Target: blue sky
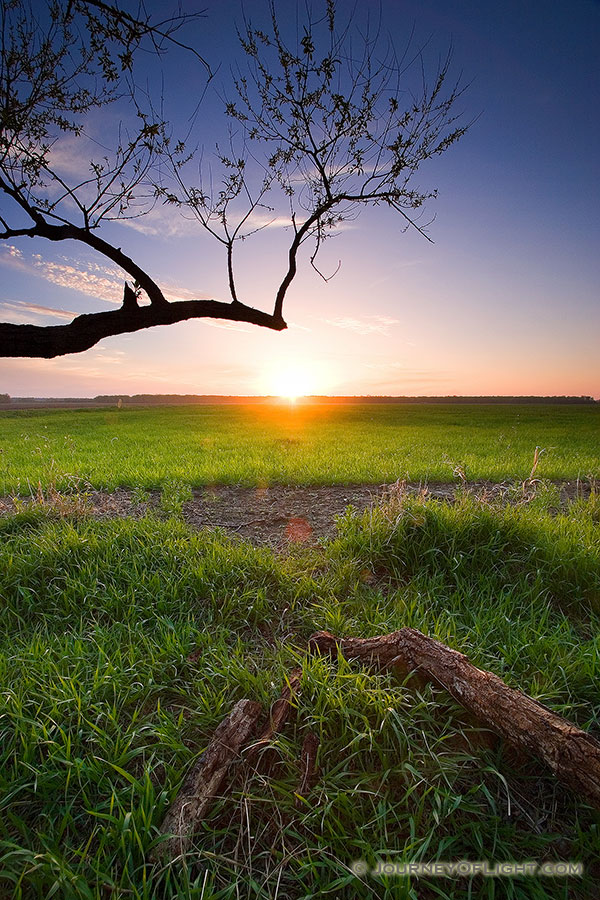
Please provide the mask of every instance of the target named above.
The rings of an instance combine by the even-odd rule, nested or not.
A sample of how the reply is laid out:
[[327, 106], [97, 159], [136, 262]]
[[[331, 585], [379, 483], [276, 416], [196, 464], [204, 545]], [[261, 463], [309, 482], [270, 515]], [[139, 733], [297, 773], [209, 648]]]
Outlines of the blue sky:
[[[102, 393], [276, 393], [290, 379], [312, 394], [591, 394], [600, 398], [599, 208], [600, 82], [600, 3], [587, 0], [485, 3], [462, 0], [382, 0], [383, 26], [401, 47], [415, 24], [415, 45], [425, 44], [431, 61], [453, 43], [453, 71], [471, 84], [461, 101], [466, 119], [476, 119], [466, 137], [423, 171], [418, 183], [440, 192], [428, 209], [437, 216], [429, 230], [433, 245], [415, 232], [402, 233], [402, 223], [389, 209], [369, 209], [325, 246], [321, 264], [330, 273], [341, 259], [340, 272], [326, 285], [310, 268], [306, 256], [285, 304], [289, 331], [280, 333], [204, 320], [108, 339], [87, 352], [55, 360], [0, 360], [0, 393], [42, 396], [92, 396]], [[0, 245], [0, 319], [60, 325], [72, 314], [111, 308], [122, 294], [122, 278], [112, 265], [72, 244], [50, 245], [23, 240]], [[219, 246], [169, 208], [130, 225], [107, 224], [105, 235], [137, 260], [174, 297], [228, 298], [225, 261]], [[240, 294], [244, 302], [270, 310], [285, 266], [286, 230], [273, 227], [244, 244], [237, 263]], [[193, 27], [198, 48], [218, 72], [212, 84], [220, 92], [238, 52], [232, 25], [241, 10], [236, 0], [203, 0], [206, 16]], [[176, 124], [183, 124], [202, 89], [200, 73], [192, 58], [165, 61], [166, 108]], [[218, 97], [209, 90], [200, 107], [196, 140], [208, 150], [226, 133]], [[119, 112], [113, 109], [89, 121], [88, 133], [105, 136], [118, 126]], [[60, 147], [65, 167], [81, 165], [81, 153], [70, 138]], [[247, 15], [262, 16], [266, 4], [253, 0], [244, 4]], [[379, 3], [358, 2], [358, 13], [379, 9]], [[297, 6], [284, 0], [278, 4], [284, 18]], [[346, 16], [355, 4], [342, 0], [339, 11]]]

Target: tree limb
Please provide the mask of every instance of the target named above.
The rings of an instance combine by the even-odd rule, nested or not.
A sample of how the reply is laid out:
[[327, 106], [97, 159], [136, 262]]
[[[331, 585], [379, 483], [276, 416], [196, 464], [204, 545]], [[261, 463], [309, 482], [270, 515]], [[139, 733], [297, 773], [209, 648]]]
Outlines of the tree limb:
[[283, 318], [272, 315], [238, 302], [230, 304], [214, 300], [192, 300], [130, 308], [129, 306], [110, 311], [79, 315], [70, 324], [55, 326], [19, 325], [8, 323], [0, 323], [0, 357], [17, 357], [50, 358], [66, 354], [85, 351], [106, 337], [133, 332], [158, 325], [168, 325], [194, 318], [210, 318], [249, 323], [279, 331], [284, 330], [287, 326]]
[[382, 668], [398, 670], [404, 675], [414, 672], [446, 689], [456, 701], [497, 734], [542, 760], [558, 778], [579, 792], [596, 807], [600, 809], [600, 742], [538, 701], [511, 687], [491, 672], [475, 667], [465, 655], [408, 626], [394, 633], [367, 639], [352, 638], [340, 639], [327, 632], [318, 632], [309, 638], [309, 650], [330, 654], [340, 652], [344, 657]]
[[257, 728], [258, 721], [262, 714], [261, 704], [244, 698], [238, 702], [229, 716], [218, 725], [206, 750], [188, 772], [177, 796], [168, 810], [161, 827], [162, 835], [171, 835], [156, 847], [153, 854], [155, 858], [169, 857], [173, 858], [184, 854], [189, 848], [194, 832], [206, 815], [223, 785], [231, 766], [240, 756], [241, 749]]
[[[238, 100], [225, 102], [225, 114], [236, 123], [229, 132], [229, 150], [215, 150], [221, 171], [219, 189], [204, 191], [202, 184], [189, 186], [186, 175], [197, 148], [190, 148], [188, 137], [176, 141], [169, 125], [145, 93], [136, 88], [135, 64], [147, 49], [159, 58], [169, 44], [194, 54], [206, 67], [206, 62], [192, 46], [178, 39], [178, 30], [198, 17], [182, 12], [158, 21], [149, 17], [142, 4], [132, 16], [114, 0], [71, 0], [64, 4], [40, 0], [47, 14], [32, 18], [29, 0], [5, 0], [0, 38], [0, 241], [27, 237], [79, 241], [118, 265], [136, 285], [125, 289], [122, 309], [78, 316], [69, 325], [51, 326], [0, 324], [0, 356], [52, 357], [86, 350], [105, 337], [202, 316], [284, 330], [283, 301], [297, 272], [298, 252], [306, 240], [315, 242], [309, 263], [325, 279], [315, 262], [323, 242], [343, 222], [355, 218], [362, 206], [387, 204], [430, 241], [425, 231], [409, 213], [436, 195], [410, 185], [422, 162], [446, 151], [469, 127], [458, 127], [455, 105], [462, 90], [448, 84], [450, 57], [439, 66], [433, 88], [423, 79], [422, 92], [401, 84], [403, 69], [391, 48], [382, 44], [379, 24], [374, 33], [357, 26], [359, 53], [352, 49], [351, 16], [342, 27], [336, 25], [336, 0], [321, 0], [324, 14], [313, 17], [308, 9], [304, 31], [287, 47], [277, 5], [269, 3], [270, 30], [256, 30], [246, 21], [240, 41], [248, 67], [233, 77]], [[213, 299], [169, 303], [159, 285], [133, 259], [97, 235], [101, 221], [143, 215], [161, 201], [191, 210], [202, 226], [226, 248], [230, 305]], [[253, 215], [265, 208], [273, 210], [284, 197], [290, 208], [293, 230], [283, 277], [276, 291], [272, 315], [238, 301], [233, 255], [236, 243], [265, 227]], [[89, 175], [61, 174], [53, 149], [65, 134], [89, 144], [84, 127], [88, 114], [124, 96], [130, 96], [138, 122], [131, 134], [120, 126], [117, 142], [101, 160], [89, 159]], [[137, 305], [142, 290], [151, 307]]]

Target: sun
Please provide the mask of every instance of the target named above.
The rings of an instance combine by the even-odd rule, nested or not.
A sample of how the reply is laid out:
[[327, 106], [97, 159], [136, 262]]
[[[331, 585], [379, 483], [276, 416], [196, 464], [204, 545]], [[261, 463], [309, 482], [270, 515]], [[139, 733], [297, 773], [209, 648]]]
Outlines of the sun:
[[294, 403], [301, 397], [305, 396], [313, 392], [314, 388], [314, 378], [308, 369], [297, 366], [290, 366], [277, 373], [273, 380], [274, 392], [278, 396]]
[[336, 382], [335, 372], [329, 361], [319, 358], [305, 357], [300, 353], [291, 351], [287, 357], [282, 356], [266, 361], [257, 379], [257, 386], [261, 394], [271, 397], [277, 397], [291, 405], [304, 398], [327, 394], [331, 391]]

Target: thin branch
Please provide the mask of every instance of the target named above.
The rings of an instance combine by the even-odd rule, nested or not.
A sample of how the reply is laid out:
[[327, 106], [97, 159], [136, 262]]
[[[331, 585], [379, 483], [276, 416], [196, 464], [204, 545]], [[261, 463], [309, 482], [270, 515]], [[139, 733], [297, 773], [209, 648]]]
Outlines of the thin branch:
[[302, 225], [296, 232], [288, 252], [288, 269], [278, 289], [276, 296], [273, 314], [275, 318], [282, 318], [283, 303], [286, 293], [297, 272], [297, 255], [299, 248], [303, 241], [309, 234], [310, 230], [327, 211], [335, 204], [336, 200], [332, 200], [319, 207]]
[[[149, 35], [158, 35], [174, 45], [194, 55], [203, 65], [212, 79], [213, 73], [209, 64], [198, 52], [193, 46], [184, 43], [173, 37], [173, 33], [189, 21], [204, 16], [204, 11], [192, 14], [187, 13], [169, 18], [152, 25], [149, 20], [144, 24]], [[125, 12], [99, 0], [85, 0], [86, 5], [95, 7], [116, 19], [120, 19], [134, 26], [139, 26], [142, 22]], [[168, 29], [163, 31], [162, 25], [172, 26]], [[159, 49], [155, 43], [155, 49]]]

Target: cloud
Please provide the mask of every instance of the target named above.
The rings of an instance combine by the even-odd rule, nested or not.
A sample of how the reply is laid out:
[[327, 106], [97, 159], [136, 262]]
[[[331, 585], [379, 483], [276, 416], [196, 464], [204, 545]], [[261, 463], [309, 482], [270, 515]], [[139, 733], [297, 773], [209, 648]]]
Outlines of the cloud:
[[124, 274], [115, 266], [101, 265], [95, 262], [80, 261], [65, 257], [59, 257], [62, 262], [46, 260], [39, 252], [27, 256], [19, 249], [12, 245], [0, 246], [0, 261], [20, 270], [36, 275], [54, 284], [71, 289], [110, 303], [118, 304], [122, 303]]
[[79, 314], [75, 312], [61, 309], [57, 309], [25, 301], [13, 300], [0, 301], [0, 307], [4, 310], [3, 315], [13, 319], [14, 324], [28, 323], [32, 317], [47, 317], [72, 320]]
[[[127, 275], [115, 265], [61, 256], [54, 260], [48, 260], [38, 253], [26, 255], [18, 248], [12, 245], [0, 246], [0, 262], [27, 273], [35, 275], [61, 287], [77, 291], [98, 300], [121, 306], [123, 295], [123, 286]], [[7, 310], [14, 324], [27, 323], [31, 316], [51, 316], [70, 320], [79, 314], [65, 309], [54, 309], [25, 301], [11, 300], [0, 301], [0, 307]], [[161, 283], [166, 298], [172, 302], [220, 298], [173, 283]], [[203, 320], [212, 327], [249, 333], [254, 329], [232, 322], [210, 319]]]
[[147, 236], [159, 236], [163, 238], [177, 238], [197, 236], [202, 233], [202, 227], [193, 216], [184, 214], [179, 208], [172, 205], [156, 206], [144, 214], [131, 218], [120, 218], [117, 223]]
[[334, 319], [325, 320], [327, 324], [337, 327], [354, 331], [362, 335], [373, 334], [377, 334], [388, 335], [390, 327], [401, 324], [399, 320], [386, 316], [367, 316], [362, 318], [346, 317], [338, 317]]
[[124, 276], [118, 269], [112, 270], [106, 269], [103, 275], [98, 275], [88, 267], [80, 267], [41, 260], [35, 261], [34, 265], [45, 279], [60, 286], [79, 291], [95, 298], [119, 305], [122, 304]]
[[[260, 211], [256, 210], [250, 214], [246, 222], [243, 231], [246, 233], [253, 230], [267, 228], [289, 228], [293, 224], [290, 215], [278, 215], [270, 211]], [[296, 225], [301, 226], [304, 220], [301, 218], [296, 218]]]
[[203, 299], [218, 299], [200, 291], [193, 291], [187, 288], [169, 283], [162, 282], [161, 286], [166, 299], [173, 302]]
[[[128, 218], [118, 219], [120, 224], [139, 232], [147, 236], [159, 236], [169, 238], [194, 237], [206, 234], [203, 227], [193, 214], [173, 205], [158, 205], [144, 214], [135, 218]], [[279, 215], [273, 212], [261, 210], [256, 210], [249, 215], [243, 226], [242, 233], [246, 235], [254, 231], [272, 228], [288, 228], [292, 226], [292, 221], [290, 215]], [[232, 229], [242, 217], [243, 213], [237, 216], [232, 213], [229, 224]], [[301, 225], [303, 220], [297, 218], [296, 225]]]
[[78, 183], [93, 177], [93, 172], [90, 162], [92, 158], [101, 156], [98, 146], [87, 139], [66, 134], [53, 144], [49, 154], [50, 168], [58, 173], [67, 182]]
[[[124, 282], [128, 276], [116, 265], [107, 264], [61, 256], [55, 261], [48, 260], [38, 253], [26, 255], [18, 248], [12, 245], [0, 246], [0, 262], [28, 273], [33, 274], [59, 286], [78, 291], [98, 300], [117, 305], [122, 303]], [[166, 298], [174, 302], [184, 300], [211, 299], [209, 295], [167, 282], [163, 287]]]

